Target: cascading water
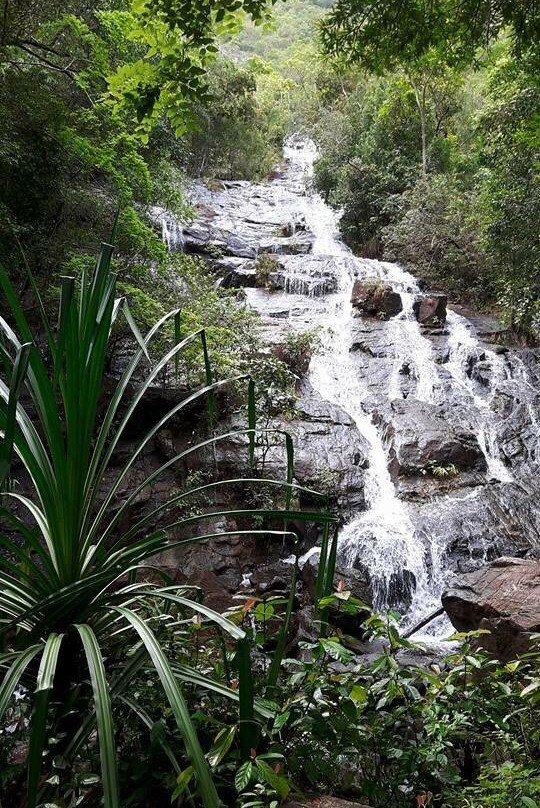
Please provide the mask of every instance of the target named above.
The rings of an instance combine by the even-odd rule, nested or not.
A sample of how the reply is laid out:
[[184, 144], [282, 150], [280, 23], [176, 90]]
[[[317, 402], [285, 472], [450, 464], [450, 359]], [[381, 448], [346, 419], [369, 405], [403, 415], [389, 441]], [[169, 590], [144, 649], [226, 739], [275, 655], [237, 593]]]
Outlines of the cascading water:
[[510, 482], [514, 479], [509, 471], [500, 460], [493, 417], [490, 407], [491, 401], [490, 396], [480, 395], [471, 376], [467, 371], [472, 358], [482, 352], [486, 354], [491, 367], [490, 387], [495, 390], [497, 385], [506, 375], [503, 358], [494, 352], [482, 349], [479, 342], [471, 332], [470, 326], [465, 318], [450, 310], [447, 319], [449, 332], [448, 336], [449, 360], [446, 365], [454, 380], [472, 400], [479, 419], [477, 425], [477, 437], [486, 460], [490, 477], [501, 482]]
[[[291, 328], [320, 327], [324, 349], [312, 357], [308, 379], [319, 396], [344, 411], [353, 421], [366, 444], [368, 465], [364, 481], [365, 509], [351, 513], [339, 536], [340, 565], [368, 572], [375, 607], [382, 610], [396, 605], [406, 612], [405, 625], [414, 625], [440, 606], [440, 596], [452, 569], [452, 555], [458, 553], [465, 563], [480, 563], [488, 557], [495, 535], [505, 533], [497, 521], [500, 514], [511, 520], [515, 497], [532, 490], [527, 463], [539, 462], [540, 452], [539, 393], [527, 362], [514, 352], [511, 357], [491, 349], [479, 340], [470, 321], [449, 310], [445, 328], [429, 339], [416, 320], [413, 304], [420, 291], [416, 278], [397, 264], [355, 257], [339, 237], [339, 216], [310, 187], [316, 150], [313, 143], [296, 141], [285, 146], [286, 170], [269, 184], [227, 183], [216, 193], [199, 185], [196, 198], [212, 214], [207, 225], [208, 243], [224, 251], [223, 266], [244, 266], [245, 277], [254, 272], [253, 261], [259, 251], [274, 253], [280, 260], [273, 293], [248, 287], [248, 300], [270, 324], [289, 322]], [[459, 487], [427, 480], [425, 490], [409, 498], [390, 471], [384, 432], [376, 415], [379, 410], [391, 409], [399, 402], [442, 413], [442, 417], [466, 426], [486, 459], [487, 473], [472, 471]], [[383, 322], [356, 316], [350, 297], [356, 278], [379, 278], [401, 295], [402, 312]], [[184, 242], [163, 213], [158, 218], [169, 248], [177, 248]], [[204, 226], [191, 230], [195, 249], [204, 236]], [[429, 630], [436, 637], [448, 630], [444, 619]], [[286, 222], [287, 237], [265, 247]], [[361, 345], [360, 354], [354, 352], [355, 340]], [[482, 529], [477, 528], [479, 513], [484, 521]], [[375, 336], [383, 345], [368, 342]], [[289, 242], [298, 239], [295, 252]], [[493, 494], [499, 497], [493, 507]]]
[[[435, 576], [429, 570], [438, 569], [443, 561], [440, 547], [434, 547], [429, 564], [423, 545], [418, 541], [405, 503], [398, 498], [387, 464], [386, 452], [376, 426], [364, 406], [368, 391], [351, 358], [351, 327], [354, 321], [351, 299], [352, 288], [357, 277], [375, 275], [388, 282], [401, 293], [404, 306], [402, 314], [391, 322], [391, 339], [395, 349], [394, 365], [396, 373], [392, 372], [388, 391], [389, 397], [398, 396], [396, 372], [406, 362], [412, 362], [416, 369], [416, 396], [429, 401], [433, 400], [438, 383], [429, 341], [422, 336], [412, 308], [414, 293], [419, 289], [414, 277], [397, 265], [366, 259], [353, 259], [350, 251], [339, 238], [338, 223], [340, 215], [328, 207], [318, 193], [303, 198], [304, 216], [314, 236], [313, 253], [332, 257], [339, 272], [337, 293], [328, 298], [328, 311], [326, 320], [322, 322], [325, 344], [322, 351], [311, 359], [310, 381], [324, 398], [342, 407], [354, 420], [360, 433], [367, 439], [370, 449], [365, 495], [368, 509], [351, 520], [341, 531], [338, 552], [346, 565], [353, 566], [360, 560], [371, 580], [375, 608], [383, 610], [388, 606], [392, 589], [414, 585], [414, 593], [406, 622], [413, 624], [424, 615], [437, 608], [440, 594], [431, 586]], [[285, 156], [303, 171], [305, 184], [309, 179], [316, 154], [312, 146], [307, 153], [294, 149], [285, 150]]]
[[182, 251], [184, 246], [183, 228], [174, 215], [165, 208], [154, 206], [151, 210], [151, 217], [157, 224], [161, 226], [161, 234], [163, 242], [165, 243], [169, 252], [176, 251]]

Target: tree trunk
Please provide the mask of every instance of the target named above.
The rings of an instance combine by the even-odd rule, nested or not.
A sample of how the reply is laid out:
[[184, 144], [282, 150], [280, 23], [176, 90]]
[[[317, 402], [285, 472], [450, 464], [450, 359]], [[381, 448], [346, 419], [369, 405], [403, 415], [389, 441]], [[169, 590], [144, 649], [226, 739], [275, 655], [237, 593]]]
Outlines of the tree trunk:
[[416, 102], [419, 113], [421, 129], [421, 138], [422, 172], [423, 178], [427, 176], [428, 161], [427, 160], [427, 136], [426, 113], [426, 83], [423, 83], [421, 93], [413, 80], [409, 78], [411, 84], [413, 88]]

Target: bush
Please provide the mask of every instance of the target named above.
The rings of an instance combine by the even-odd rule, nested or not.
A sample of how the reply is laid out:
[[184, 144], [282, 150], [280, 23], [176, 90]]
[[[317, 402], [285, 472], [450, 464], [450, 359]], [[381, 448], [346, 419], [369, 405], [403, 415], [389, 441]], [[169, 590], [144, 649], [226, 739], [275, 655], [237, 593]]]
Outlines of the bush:
[[276, 356], [290, 368], [290, 370], [298, 376], [304, 375], [307, 371], [312, 357], [321, 347], [320, 336], [320, 332], [318, 328], [301, 331], [292, 331], [288, 333], [285, 339], [285, 343], [277, 346], [275, 350]]
[[433, 287], [447, 289], [456, 301], [474, 300], [478, 304], [486, 305], [495, 302], [494, 278], [489, 269], [489, 263], [480, 243], [479, 226], [476, 215], [477, 200], [470, 188], [463, 188], [456, 180], [446, 176], [435, 175], [418, 181], [413, 188], [393, 200], [393, 221], [381, 231], [385, 249], [385, 258], [403, 263], [411, 268]]
[[255, 268], [255, 281], [257, 286], [263, 288], [268, 289], [270, 285], [270, 275], [278, 270], [278, 262], [276, 258], [269, 254], [263, 253], [257, 257]]

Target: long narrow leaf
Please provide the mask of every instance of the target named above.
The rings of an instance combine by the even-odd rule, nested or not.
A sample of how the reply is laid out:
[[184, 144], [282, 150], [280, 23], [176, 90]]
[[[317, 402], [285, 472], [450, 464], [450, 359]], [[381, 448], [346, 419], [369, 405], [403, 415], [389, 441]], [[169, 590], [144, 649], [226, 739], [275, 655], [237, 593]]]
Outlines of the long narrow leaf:
[[10, 470], [13, 448], [16, 424], [17, 406], [27, 371], [31, 347], [31, 343], [25, 343], [19, 349], [15, 358], [10, 386], [3, 432], [3, 438], [0, 444], [0, 491], [9, 475]]
[[291, 586], [287, 604], [285, 616], [281, 626], [276, 647], [273, 653], [272, 659], [267, 678], [267, 686], [271, 690], [276, 686], [285, 652], [293, 612], [296, 593], [297, 571], [297, 564], [295, 559], [291, 579]]
[[32, 715], [27, 766], [27, 808], [35, 808], [37, 802], [39, 781], [42, 765], [42, 760], [46, 739], [47, 719], [50, 695], [54, 680], [63, 635], [52, 633], [47, 639], [42, 656], [38, 673], [36, 691], [33, 698]]
[[77, 624], [76, 627], [80, 635], [85, 652], [93, 690], [98, 734], [105, 808], [118, 808], [119, 804], [116, 751], [115, 746], [109, 686], [107, 682], [103, 661], [97, 639], [90, 626], [83, 624]]
[[249, 760], [253, 749], [257, 747], [258, 726], [255, 721], [254, 710], [254, 689], [249, 640], [246, 638], [238, 641], [236, 655], [239, 683], [239, 720], [240, 742], [242, 760]]
[[139, 617], [135, 612], [121, 607], [115, 608], [130, 623], [139, 635], [149, 654], [157, 672], [181, 733], [184, 739], [189, 757], [196, 773], [202, 801], [205, 808], [219, 808], [220, 802], [207, 764], [203, 753], [186, 704], [173, 672], [168, 661], [155, 636], [144, 620]]
[[18, 653], [13, 663], [6, 673], [0, 687], [0, 720], [1, 722], [10, 699], [28, 665], [44, 646], [40, 644], [36, 644], [23, 651]]

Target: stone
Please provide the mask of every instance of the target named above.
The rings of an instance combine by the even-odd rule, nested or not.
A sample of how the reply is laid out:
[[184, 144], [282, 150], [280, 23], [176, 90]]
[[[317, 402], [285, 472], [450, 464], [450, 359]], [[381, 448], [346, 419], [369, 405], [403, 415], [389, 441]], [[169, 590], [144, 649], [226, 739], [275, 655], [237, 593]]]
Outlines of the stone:
[[374, 414], [374, 421], [382, 428], [382, 436], [388, 452], [390, 472], [395, 479], [400, 475], [416, 475], [428, 473], [431, 469], [455, 466], [458, 472], [466, 470], [485, 471], [487, 467], [485, 459], [475, 435], [464, 427], [449, 421], [444, 410], [432, 404], [411, 398], [392, 401], [389, 407], [377, 410]]
[[318, 255], [301, 256], [291, 255], [275, 255], [276, 269], [270, 272], [268, 286], [272, 291], [284, 291], [290, 294], [303, 295], [310, 297], [319, 297], [337, 291], [339, 268], [335, 260], [326, 256]]
[[[228, 270], [224, 276], [222, 284], [223, 288], [229, 288], [233, 289], [244, 288], [255, 288], [257, 284], [255, 262], [248, 259], [235, 259], [239, 262], [234, 266], [230, 264]], [[219, 262], [222, 265], [227, 266], [223, 260]]]
[[304, 255], [310, 253], [312, 246], [313, 240], [310, 234], [304, 233], [305, 234], [293, 235], [286, 237], [278, 237], [262, 241], [259, 246], [259, 254], [265, 254]]
[[446, 319], [447, 296], [442, 293], [429, 293], [417, 296], [413, 304], [413, 308], [417, 321], [423, 325], [430, 326], [440, 326], [445, 323]]
[[453, 625], [460, 631], [487, 630], [491, 633], [478, 637], [478, 644], [505, 662], [528, 650], [531, 635], [540, 632], [540, 561], [503, 557], [476, 571], [463, 576], [442, 595], [442, 603]]
[[401, 297], [398, 293], [393, 290], [390, 284], [385, 283], [378, 278], [369, 278], [365, 279], [357, 279], [354, 284], [351, 296], [352, 307], [372, 316], [381, 315], [386, 318], [395, 316], [401, 312], [403, 307]]

